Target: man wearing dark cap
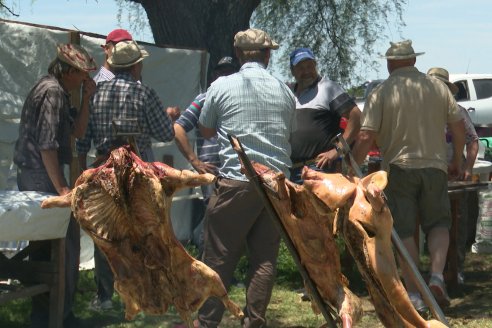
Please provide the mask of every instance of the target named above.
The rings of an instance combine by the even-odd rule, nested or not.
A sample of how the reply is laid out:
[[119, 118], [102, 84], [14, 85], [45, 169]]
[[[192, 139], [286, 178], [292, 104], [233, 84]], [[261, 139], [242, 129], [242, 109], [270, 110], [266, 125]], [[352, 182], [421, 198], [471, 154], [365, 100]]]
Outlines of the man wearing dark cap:
[[297, 183], [302, 183], [301, 174], [302, 168], [306, 165], [313, 169], [328, 172], [335, 172], [336, 162], [339, 156], [331, 141], [332, 138], [342, 131], [340, 124], [342, 116], [347, 119], [347, 124], [342, 135], [349, 144], [355, 140], [360, 126], [360, 111], [352, 97], [345, 92], [341, 86], [325, 77], [321, 77], [317, 70], [315, 56], [309, 48], [299, 48], [290, 53], [290, 68], [296, 82], [293, 86], [293, 91], [296, 97], [296, 110], [297, 128], [293, 133], [291, 137], [293, 167], [291, 173], [291, 180]]
[[[70, 187], [64, 175], [64, 165], [70, 165], [72, 157], [71, 144], [71, 136], [79, 137], [83, 135], [86, 129], [89, 112], [89, 100], [97, 87], [87, 72], [97, 69], [94, 60], [83, 47], [73, 44], [59, 44], [57, 48], [57, 56], [48, 67], [48, 75], [42, 77], [30, 91], [23, 106], [19, 128], [19, 133], [14, 152], [14, 162], [17, 166], [17, 183], [20, 191], [37, 191], [63, 195], [70, 193]], [[65, 288], [63, 321], [65, 327], [77, 327], [77, 320], [73, 314], [72, 309], [78, 276], [78, 262], [80, 250], [79, 238], [79, 227], [76, 221], [71, 217], [65, 239]], [[49, 295], [47, 294], [32, 297], [31, 327], [48, 327], [49, 317]], [[36, 250], [30, 256], [32, 260], [46, 261], [50, 259], [51, 249], [49, 241], [30, 241]], [[72, 105], [69, 92], [78, 92], [82, 86], [82, 100], [78, 111]]]
[[[198, 127], [198, 120], [206, 97], [206, 93], [201, 93], [196, 98], [174, 124], [175, 138], [176, 145], [183, 155], [198, 173], [209, 173], [217, 175], [220, 163], [219, 154], [219, 147], [216, 136], [207, 139], [202, 137], [199, 129], [196, 129], [196, 155], [188, 139], [187, 133]], [[192, 241], [198, 248], [200, 255], [203, 247], [203, 217], [204, 211], [213, 190], [213, 185], [201, 186], [203, 197], [203, 203], [197, 204], [198, 209], [193, 214], [200, 219], [193, 224], [193, 228]], [[232, 57], [226, 56], [219, 60], [212, 73], [212, 82], [222, 76], [226, 76], [238, 71]]]
[[[246, 302], [242, 327], [266, 327], [266, 312], [275, 280], [277, 259], [280, 240], [280, 235], [267, 213], [259, 196], [244, 174], [241, 173], [241, 164], [228, 139], [228, 134], [238, 136], [249, 158], [289, 177], [290, 157], [290, 148], [289, 139], [294, 123], [295, 99], [286, 84], [273, 77], [266, 69], [269, 61], [272, 49], [278, 49], [279, 45], [264, 31], [255, 29], [237, 32], [234, 38], [235, 53], [241, 65], [239, 72], [217, 79], [207, 91], [207, 96], [199, 120], [201, 133], [206, 139], [216, 135], [220, 148], [220, 158], [219, 177], [205, 213], [203, 262], [218, 273], [226, 288], [230, 286], [235, 268], [246, 247], [249, 255], [249, 270], [246, 288]], [[217, 327], [220, 323], [224, 310], [223, 304], [216, 298], [209, 298], [199, 311], [198, 320], [201, 327]]]
[[[105, 256], [95, 244], [94, 247], [94, 278], [97, 290], [96, 294], [89, 307], [94, 310], [109, 310], [113, 307], [111, 299], [114, 292], [114, 281], [113, 274]], [[105, 44], [101, 46], [105, 54], [104, 62], [97, 73], [94, 77], [96, 84], [113, 79], [115, 75], [111, 70], [108, 60], [115, 45], [122, 41], [129, 41], [133, 40], [132, 36], [126, 29], [115, 29], [108, 34], [105, 41]], [[86, 135], [84, 137], [77, 140], [77, 146], [79, 166], [84, 171], [87, 167], [87, 153], [90, 149], [91, 141]]]
[[[430, 256], [430, 274], [429, 287], [440, 306], [448, 306], [450, 302], [444, 283], [443, 274], [449, 243], [449, 229], [451, 225], [451, 215], [448, 191], [448, 178], [454, 178], [460, 175], [465, 138], [461, 115], [455, 99], [446, 85], [440, 81], [421, 72], [415, 67], [416, 57], [424, 53], [415, 53], [410, 39], [398, 42], [390, 42], [390, 46], [383, 57], [387, 62], [389, 77], [372, 91], [367, 98], [362, 116], [361, 130], [353, 150], [353, 155], [360, 164], [374, 143], [380, 148], [383, 160], [382, 169], [388, 171], [388, 184], [385, 190], [395, 229], [415, 263], [419, 263], [419, 252], [414, 237], [417, 221], [427, 237]], [[405, 263], [400, 261], [402, 274], [409, 297], [416, 309], [421, 312], [426, 309], [411, 272], [411, 268]], [[448, 166], [446, 140], [443, 133], [448, 125], [454, 142], [453, 157]]]

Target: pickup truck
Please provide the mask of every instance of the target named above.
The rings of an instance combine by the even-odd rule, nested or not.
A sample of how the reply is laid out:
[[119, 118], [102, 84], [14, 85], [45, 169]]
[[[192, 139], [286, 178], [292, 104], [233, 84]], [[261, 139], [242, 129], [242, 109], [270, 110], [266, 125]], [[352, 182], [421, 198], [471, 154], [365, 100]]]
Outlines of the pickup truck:
[[[455, 97], [458, 103], [462, 106], [467, 109], [474, 124], [478, 127], [485, 127], [492, 128], [492, 74], [450, 74], [449, 80], [457, 85], [459, 90]], [[375, 87], [385, 80], [374, 80], [372, 81], [368, 81], [364, 84], [365, 90], [364, 97], [356, 101], [360, 109], [363, 110], [365, 98]]]
[[458, 86], [459, 90], [455, 97], [458, 103], [462, 106], [467, 109], [473, 122], [477, 127], [486, 126], [492, 127], [492, 74], [450, 74], [449, 80]]

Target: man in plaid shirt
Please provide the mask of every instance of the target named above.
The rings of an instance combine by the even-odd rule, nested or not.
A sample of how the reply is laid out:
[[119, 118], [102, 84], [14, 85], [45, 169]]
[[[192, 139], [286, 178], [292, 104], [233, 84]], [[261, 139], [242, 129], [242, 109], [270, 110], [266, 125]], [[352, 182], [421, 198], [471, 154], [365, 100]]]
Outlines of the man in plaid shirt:
[[96, 163], [100, 163], [106, 159], [111, 151], [117, 147], [128, 142], [128, 140], [122, 140], [114, 134], [113, 122], [118, 122], [118, 133], [140, 133], [135, 139], [141, 158], [145, 161], [155, 161], [151, 147], [151, 136], [159, 141], [166, 142], [173, 140], [174, 132], [172, 119], [167, 112], [154, 89], [140, 83], [143, 65], [142, 60], [149, 54], [142, 48], [134, 41], [123, 41], [116, 44], [108, 61], [115, 76], [112, 80], [99, 83], [98, 88], [90, 104], [90, 116], [89, 123], [85, 137], [77, 141], [77, 150], [79, 154], [88, 153], [91, 139], [97, 151]]

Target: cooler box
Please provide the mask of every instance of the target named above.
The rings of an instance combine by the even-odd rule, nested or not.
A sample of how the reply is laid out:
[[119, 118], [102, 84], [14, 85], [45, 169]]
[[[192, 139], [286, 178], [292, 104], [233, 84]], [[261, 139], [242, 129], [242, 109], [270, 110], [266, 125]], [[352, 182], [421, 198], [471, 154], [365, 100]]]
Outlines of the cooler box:
[[474, 175], [474, 179], [478, 180], [479, 181], [488, 181], [490, 180], [489, 176], [492, 171], [492, 162], [487, 161], [483, 160], [477, 159], [474, 164], [472, 174]]

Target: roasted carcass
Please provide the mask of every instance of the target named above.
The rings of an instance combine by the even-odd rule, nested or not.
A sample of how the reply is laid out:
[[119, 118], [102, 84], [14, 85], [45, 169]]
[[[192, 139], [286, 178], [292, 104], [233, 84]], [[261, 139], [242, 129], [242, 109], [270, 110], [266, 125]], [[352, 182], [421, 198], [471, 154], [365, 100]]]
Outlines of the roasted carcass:
[[120, 148], [113, 151], [105, 164], [97, 168], [84, 171], [77, 181], [75, 187], [70, 194], [45, 200], [42, 204], [43, 208], [70, 206], [78, 222], [105, 254], [115, 276], [115, 288], [125, 304], [126, 318], [132, 320], [139, 311], [156, 315], [165, 313], [169, 305], [173, 304], [181, 317], [189, 327], [193, 327], [191, 314], [198, 309], [209, 296], [219, 297], [229, 311], [239, 318], [243, 316], [241, 309], [228, 298], [225, 288], [217, 273], [201, 262], [196, 260], [187, 253], [174, 235], [170, 218], [170, 212], [172, 197], [175, 192], [183, 188], [212, 183], [216, 178], [210, 174], [197, 174], [186, 170], [180, 171], [161, 163], [146, 163], [133, 153], [124, 148]]
[[[338, 225], [348, 249], [353, 257], [365, 281], [377, 314], [383, 324], [387, 327], [447, 327], [440, 322], [435, 320], [425, 321], [414, 308], [399, 277], [391, 243], [391, 233], [393, 222], [392, 216], [382, 197], [382, 192], [387, 183], [387, 174], [383, 170], [367, 176], [361, 180], [355, 179], [355, 195], [345, 205], [341, 207]], [[333, 185], [333, 174], [329, 174], [318, 172], [304, 168], [302, 176], [304, 180], [304, 186], [313, 192], [325, 203], [330, 207], [332, 203], [333, 193], [338, 194], [341, 187], [340, 183]]]
[[347, 288], [348, 282], [341, 272], [341, 268], [338, 249], [333, 234], [333, 223], [337, 207], [345, 204], [355, 191], [355, 185], [340, 175], [333, 175], [332, 184], [339, 192], [330, 194], [330, 199], [335, 205], [332, 210], [302, 186], [295, 184], [286, 179], [283, 173], [277, 173], [258, 163], [253, 163], [256, 172], [271, 192], [267, 193], [271, 202], [296, 249], [302, 262], [318, 290], [323, 300], [331, 306], [336, 308], [343, 323], [343, 327], [351, 327], [353, 322], [357, 322], [362, 314], [362, 307], [359, 299]]

